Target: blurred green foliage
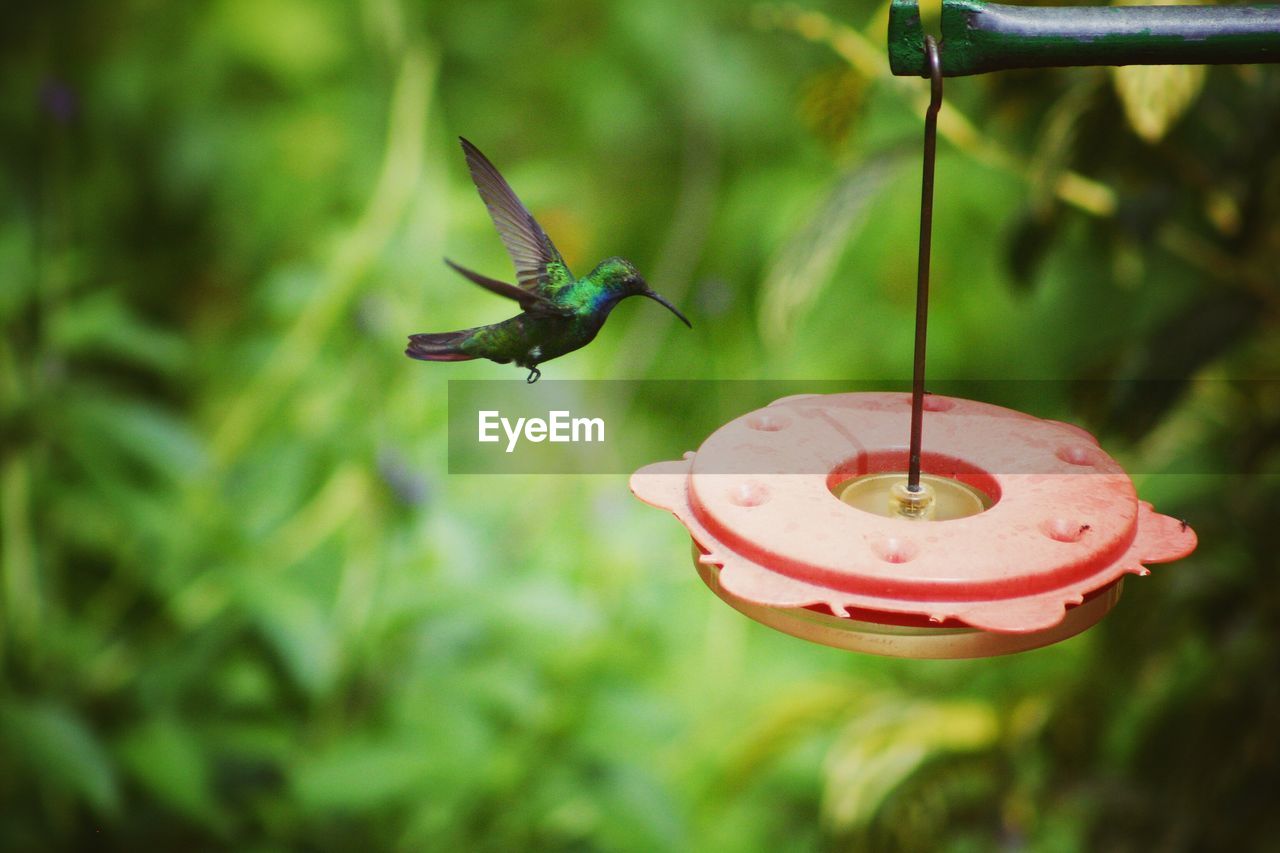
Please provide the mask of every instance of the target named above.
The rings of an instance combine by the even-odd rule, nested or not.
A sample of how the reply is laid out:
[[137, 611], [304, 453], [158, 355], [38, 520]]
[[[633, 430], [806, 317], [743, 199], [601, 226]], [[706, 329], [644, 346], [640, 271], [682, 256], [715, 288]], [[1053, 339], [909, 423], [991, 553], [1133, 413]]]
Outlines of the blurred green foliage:
[[[465, 133], [499, 164], [577, 270], [622, 253], [695, 319], [695, 333], [627, 304], [590, 348], [552, 364], [554, 377], [884, 379], [908, 374], [917, 212], [920, 81], [889, 79], [881, 63], [885, 8], [865, 2], [780, 7], [625, 0], [602, 3], [220, 0], [199, 4], [63, 2], [10, 9], [0, 39], [0, 570], [0, 847], [7, 849], [743, 849], [1150, 850], [1260, 849], [1280, 836], [1274, 801], [1280, 758], [1280, 612], [1274, 541], [1279, 465], [1280, 76], [1271, 68], [1219, 68], [1175, 78], [1085, 68], [949, 81], [939, 169], [930, 368], [938, 378], [1105, 379], [1074, 396], [1065, 385], [1025, 383], [1028, 412], [1068, 408], [1138, 471], [1142, 496], [1195, 525], [1202, 542], [1194, 557], [1129, 586], [1122, 606], [1097, 629], [1058, 646], [1005, 659], [965, 662], [882, 661], [807, 645], [746, 621], [699, 587], [678, 524], [630, 499], [623, 477], [447, 477], [444, 446], [446, 379], [512, 377], [490, 362], [422, 366], [400, 356], [404, 334], [497, 320], [505, 306], [444, 270], [443, 254], [495, 274], [507, 265], [453, 141]], [[651, 412], [653, 432], [694, 447], [704, 436]]]

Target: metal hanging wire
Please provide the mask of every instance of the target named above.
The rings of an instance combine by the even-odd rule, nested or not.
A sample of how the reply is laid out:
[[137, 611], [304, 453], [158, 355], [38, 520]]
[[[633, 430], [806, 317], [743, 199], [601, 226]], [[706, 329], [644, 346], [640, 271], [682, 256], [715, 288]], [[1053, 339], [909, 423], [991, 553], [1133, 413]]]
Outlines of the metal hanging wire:
[[932, 36], [925, 36], [925, 49], [931, 83], [931, 99], [925, 117], [916, 313], [908, 488], [909, 492], [920, 492], [921, 456], [929, 287], [933, 203], [937, 128], [937, 117], [943, 98], [943, 81], [941, 63], [938, 47]]

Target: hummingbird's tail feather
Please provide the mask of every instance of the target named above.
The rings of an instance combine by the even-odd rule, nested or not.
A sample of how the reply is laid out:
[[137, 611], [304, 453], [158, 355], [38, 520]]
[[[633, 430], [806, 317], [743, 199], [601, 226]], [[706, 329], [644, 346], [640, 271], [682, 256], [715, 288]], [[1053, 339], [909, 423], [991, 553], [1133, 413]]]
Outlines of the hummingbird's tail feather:
[[427, 361], [456, 361], [471, 360], [478, 357], [462, 351], [461, 345], [474, 330], [469, 329], [455, 332], [414, 334], [409, 336], [409, 344], [404, 353], [411, 358]]

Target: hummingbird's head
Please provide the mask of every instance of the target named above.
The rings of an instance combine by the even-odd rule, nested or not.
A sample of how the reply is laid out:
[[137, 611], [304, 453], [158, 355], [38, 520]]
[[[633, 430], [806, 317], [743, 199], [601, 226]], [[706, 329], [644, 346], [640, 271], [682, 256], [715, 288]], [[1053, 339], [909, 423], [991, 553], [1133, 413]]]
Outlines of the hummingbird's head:
[[687, 326], [691, 328], [691, 323], [672, 303], [652, 289], [631, 262], [621, 258], [610, 258], [600, 264], [593, 276], [598, 272], [603, 280], [608, 282], [611, 290], [618, 294], [617, 298], [621, 299], [630, 296], [644, 296], [658, 302], [670, 310]]

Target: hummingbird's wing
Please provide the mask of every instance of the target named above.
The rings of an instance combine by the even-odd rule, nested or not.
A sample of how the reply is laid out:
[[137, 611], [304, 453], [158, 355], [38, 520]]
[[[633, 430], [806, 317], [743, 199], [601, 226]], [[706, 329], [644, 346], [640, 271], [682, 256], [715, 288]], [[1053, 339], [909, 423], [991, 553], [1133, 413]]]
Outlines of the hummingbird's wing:
[[491, 162], [469, 140], [459, 137], [472, 178], [515, 265], [519, 287], [525, 290], [544, 294], [572, 281], [572, 276], [553, 243]]
[[525, 289], [488, 277], [459, 265], [446, 258], [445, 263], [451, 268], [474, 283], [497, 294], [517, 301], [523, 310], [536, 313], [561, 314], [571, 313], [546, 297], [534, 291]]

